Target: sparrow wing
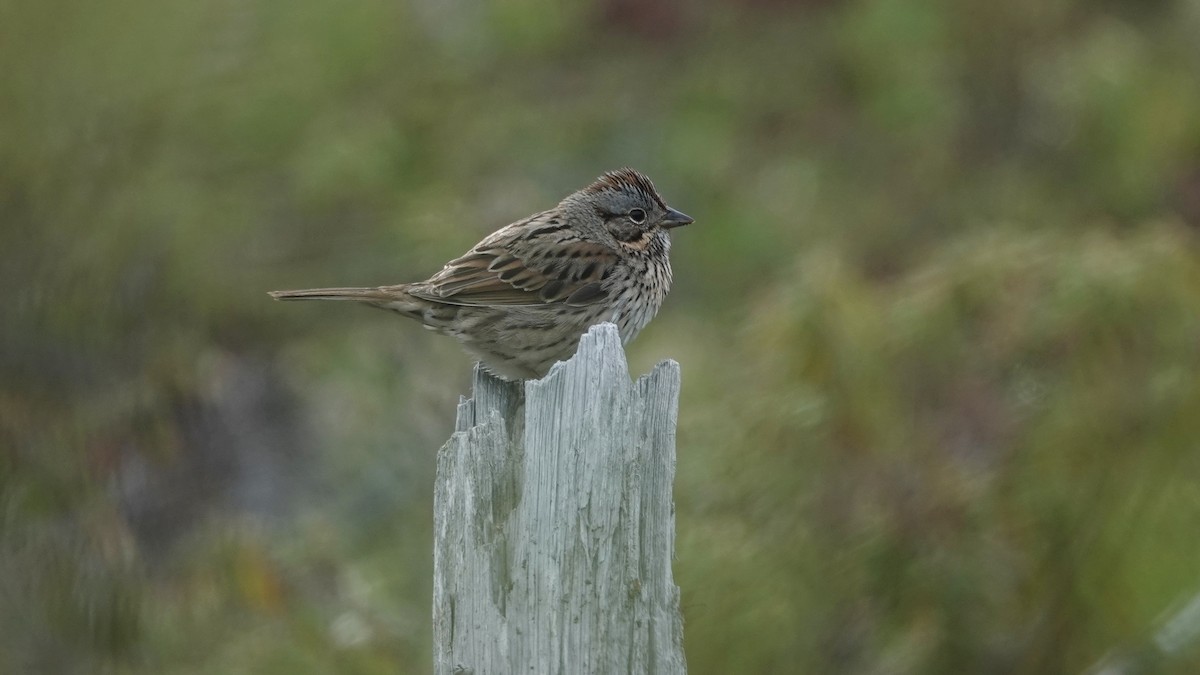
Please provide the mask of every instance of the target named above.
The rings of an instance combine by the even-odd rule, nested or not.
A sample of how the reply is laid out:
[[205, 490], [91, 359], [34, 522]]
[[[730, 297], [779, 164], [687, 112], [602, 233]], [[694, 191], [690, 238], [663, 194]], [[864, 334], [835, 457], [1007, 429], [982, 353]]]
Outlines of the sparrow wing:
[[487, 237], [466, 254], [452, 261], [425, 283], [409, 286], [408, 292], [423, 299], [448, 304], [476, 306], [529, 306], [560, 302], [573, 306], [589, 305], [603, 300], [608, 296], [601, 284], [607, 272], [617, 261], [616, 254], [603, 245], [585, 240], [546, 212], [506, 227]]

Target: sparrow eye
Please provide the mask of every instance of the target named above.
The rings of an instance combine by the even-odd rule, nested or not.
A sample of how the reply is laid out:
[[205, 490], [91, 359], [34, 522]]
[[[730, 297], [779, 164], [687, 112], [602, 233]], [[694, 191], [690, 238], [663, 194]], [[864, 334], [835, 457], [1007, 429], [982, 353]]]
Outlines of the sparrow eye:
[[634, 208], [629, 212], [628, 216], [633, 223], [638, 224], [642, 224], [646, 218], [646, 212], [639, 208]]

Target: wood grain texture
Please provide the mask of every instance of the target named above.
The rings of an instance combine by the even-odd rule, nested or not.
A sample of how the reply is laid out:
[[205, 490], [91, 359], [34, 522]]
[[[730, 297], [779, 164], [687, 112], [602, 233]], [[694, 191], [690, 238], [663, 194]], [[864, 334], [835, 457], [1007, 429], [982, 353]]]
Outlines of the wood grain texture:
[[434, 660], [438, 675], [573, 674], [651, 673], [669, 675], [685, 673], [678, 589], [673, 582], [674, 516], [672, 493], [680, 370], [674, 361], [661, 362], [651, 373], [631, 383], [617, 329], [604, 323], [584, 335], [575, 358], [555, 365], [544, 380], [508, 384], [476, 370], [473, 399], [460, 403], [456, 432], [439, 453], [435, 501]]

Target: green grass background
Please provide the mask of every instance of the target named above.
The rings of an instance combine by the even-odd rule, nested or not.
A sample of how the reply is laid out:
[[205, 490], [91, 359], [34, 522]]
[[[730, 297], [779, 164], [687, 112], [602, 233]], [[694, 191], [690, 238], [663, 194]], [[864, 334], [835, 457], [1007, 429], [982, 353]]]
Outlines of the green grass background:
[[1200, 651], [1189, 646], [1161, 655], [1150, 645], [1164, 615], [1200, 589], [1200, 4], [1190, 0], [627, 0], [494, 2], [278, 0], [0, 0], [0, 673], [420, 673], [430, 671], [431, 472], [471, 366], [454, 345], [401, 320], [344, 306], [278, 305], [266, 289], [421, 280], [496, 227], [548, 206], [605, 170], [630, 164], [650, 174], [668, 200], [698, 221], [674, 234], [675, 289], [659, 317], [629, 351], [635, 374], [668, 357], [682, 362], [675, 577], [681, 587], [691, 673], [1076, 673], [1115, 653], [1148, 672], [1200, 673]]

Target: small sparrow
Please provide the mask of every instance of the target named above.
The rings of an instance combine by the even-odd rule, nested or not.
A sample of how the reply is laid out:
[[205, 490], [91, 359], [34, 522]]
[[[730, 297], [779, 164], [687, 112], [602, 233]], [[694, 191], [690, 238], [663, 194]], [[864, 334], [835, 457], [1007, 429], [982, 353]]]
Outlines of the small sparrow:
[[574, 355], [580, 337], [592, 324], [615, 322], [625, 344], [632, 340], [656, 315], [672, 283], [669, 229], [693, 223], [692, 218], [666, 205], [647, 176], [627, 168], [606, 173], [592, 184], [566, 197], [554, 208], [507, 225], [487, 237], [426, 281], [373, 288], [331, 288], [270, 292], [278, 300], [353, 300], [419, 320], [427, 328], [455, 338], [492, 373], [509, 380], [541, 378], [553, 364]]

